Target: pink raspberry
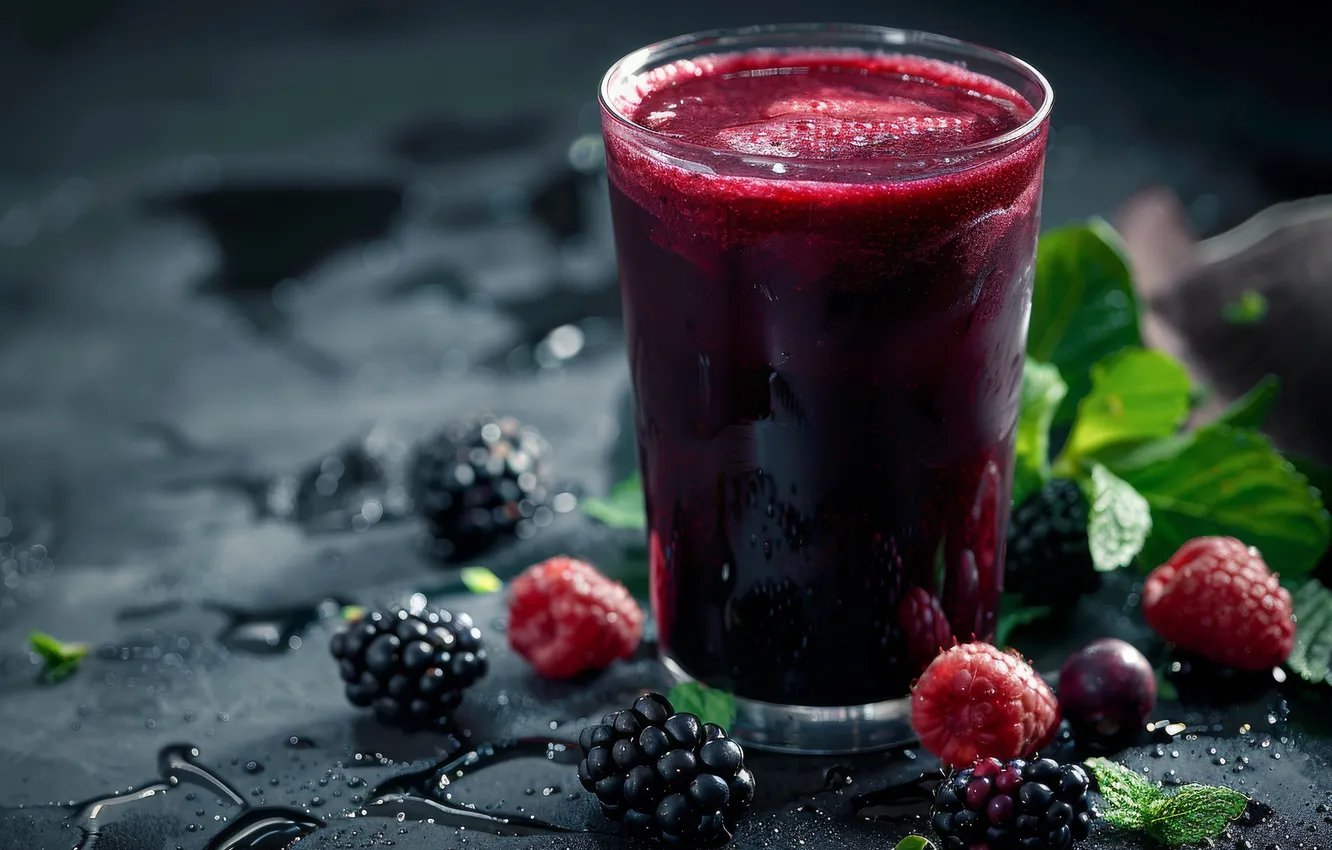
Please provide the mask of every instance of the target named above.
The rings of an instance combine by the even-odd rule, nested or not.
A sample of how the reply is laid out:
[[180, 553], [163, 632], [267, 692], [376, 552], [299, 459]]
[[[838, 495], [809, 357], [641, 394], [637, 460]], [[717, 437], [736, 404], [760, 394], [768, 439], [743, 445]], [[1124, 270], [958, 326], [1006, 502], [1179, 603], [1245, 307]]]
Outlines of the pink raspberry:
[[965, 768], [985, 757], [1004, 761], [1029, 755], [1052, 741], [1060, 722], [1060, 710], [1051, 689], [1016, 652], [1006, 653], [987, 643], [973, 642], [951, 647], [936, 657], [912, 688], [912, 725], [925, 748], [939, 757], [946, 767]]
[[1291, 596], [1268, 567], [1258, 550], [1230, 537], [1201, 537], [1188, 541], [1165, 563], [1148, 574], [1142, 597], [1144, 618], [1165, 640], [1224, 665], [1243, 670], [1260, 671], [1283, 663], [1293, 647], [1295, 628]]
[[589, 670], [602, 669], [614, 661], [631, 655], [640, 643], [644, 618], [641, 609], [625, 587], [601, 574], [590, 564], [564, 556], [557, 556], [528, 568], [513, 581], [510, 588], [508, 636], [511, 647], [531, 664], [540, 675], [550, 678], [568, 678]]

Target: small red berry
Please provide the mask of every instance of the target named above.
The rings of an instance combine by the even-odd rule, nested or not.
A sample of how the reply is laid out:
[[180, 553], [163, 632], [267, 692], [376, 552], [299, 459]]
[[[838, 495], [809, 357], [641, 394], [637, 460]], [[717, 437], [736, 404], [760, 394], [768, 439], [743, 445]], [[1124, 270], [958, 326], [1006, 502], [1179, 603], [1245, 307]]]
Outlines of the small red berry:
[[1060, 716], [1057, 701], [1049, 687], [1016, 652], [1006, 653], [987, 643], [973, 642], [952, 647], [939, 655], [927, 668], [912, 689], [912, 725], [925, 748], [936, 755], [948, 767], [968, 767], [982, 758], [1007, 760], [1028, 755], [1049, 743], [1057, 732]]
[[508, 635], [510, 646], [531, 664], [540, 675], [550, 678], [568, 678], [589, 670], [601, 669], [618, 659], [631, 655], [640, 643], [644, 618], [641, 609], [624, 586], [605, 577], [590, 564], [564, 556], [557, 556], [530, 567], [513, 580], [510, 588]]
[[1231, 537], [1202, 537], [1188, 541], [1167, 562], [1149, 573], [1141, 600], [1146, 621], [1164, 639], [1218, 663], [1242, 670], [1260, 671], [1280, 664], [1287, 658], [1293, 646], [1295, 630], [1291, 597], [1268, 567], [1257, 550]]
[[952, 629], [937, 598], [928, 591], [919, 587], [912, 587], [905, 593], [898, 605], [897, 614], [898, 623], [904, 636], [904, 649], [907, 662], [912, 668], [913, 673], [921, 671], [934, 659], [941, 649], [955, 642]]

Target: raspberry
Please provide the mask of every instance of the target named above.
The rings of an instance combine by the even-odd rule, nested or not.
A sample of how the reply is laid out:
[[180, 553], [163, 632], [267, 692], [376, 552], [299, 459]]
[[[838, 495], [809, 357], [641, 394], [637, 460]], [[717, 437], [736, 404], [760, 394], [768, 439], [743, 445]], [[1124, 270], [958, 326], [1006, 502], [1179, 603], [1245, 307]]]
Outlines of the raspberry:
[[588, 563], [563, 556], [557, 556], [528, 568], [512, 582], [510, 590], [508, 635], [511, 647], [531, 664], [540, 675], [550, 678], [568, 678], [589, 670], [602, 669], [614, 661], [632, 655], [641, 640], [644, 616], [637, 603], [622, 584], [610, 580]]
[[980, 758], [1011, 759], [1026, 756], [1051, 742], [1059, 726], [1060, 710], [1051, 689], [1016, 652], [1006, 653], [987, 643], [973, 642], [948, 648], [929, 665], [912, 689], [912, 725], [925, 748], [936, 755], [948, 767], [967, 767]]
[[898, 605], [898, 623], [904, 634], [904, 647], [907, 663], [911, 665], [914, 673], [923, 669], [933, 660], [940, 650], [954, 642], [952, 631], [936, 597], [923, 588], [915, 587], [909, 590]]
[[1283, 663], [1292, 649], [1295, 630], [1291, 598], [1255, 548], [1229, 537], [1199, 537], [1184, 544], [1166, 563], [1153, 570], [1146, 580], [1142, 598], [1144, 617], [1163, 639], [1218, 663], [1241, 670], [1260, 671]]

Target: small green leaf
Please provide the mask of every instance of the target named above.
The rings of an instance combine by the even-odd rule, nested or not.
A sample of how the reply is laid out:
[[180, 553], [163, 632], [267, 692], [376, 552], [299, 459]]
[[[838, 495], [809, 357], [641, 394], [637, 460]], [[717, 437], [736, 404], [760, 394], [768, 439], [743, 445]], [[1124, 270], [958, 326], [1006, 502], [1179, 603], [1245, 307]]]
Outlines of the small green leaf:
[[1273, 570], [1288, 578], [1309, 574], [1329, 545], [1329, 519], [1317, 491], [1277, 452], [1265, 437], [1253, 431], [1210, 425], [1182, 439], [1170, 438], [1160, 449], [1145, 450], [1111, 465], [1116, 473], [1145, 497], [1151, 508], [1153, 527], [1139, 561], [1148, 567], [1163, 563], [1186, 541], [1198, 536], [1231, 535], [1259, 549]]
[[666, 696], [677, 712], [686, 712], [696, 714], [704, 723], [711, 722], [725, 729], [734, 723], [736, 709], [734, 698], [729, 692], [709, 688], [697, 682], [682, 682], [673, 687]]
[[994, 644], [1000, 647], [1010, 646], [1011, 633], [1021, 627], [1048, 617], [1053, 612], [1049, 606], [1028, 606], [1023, 604], [1022, 597], [1015, 593], [1006, 593], [1001, 596], [999, 612], [996, 625]]
[[347, 622], [355, 622], [360, 620], [366, 615], [366, 610], [364, 606], [356, 605], [348, 605], [341, 608], [340, 615], [343, 620]]
[[1265, 422], [1273, 404], [1279, 395], [1281, 385], [1279, 377], [1272, 375], [1267, 375], [1245, 394], [1232, 402], [1213, 423], [1239, 428], [1261, 428]]
[[1120, 764], [1099, 757], [1087, 760], [1085, 764], [1093, 775], [1098, 791], [1106, 804], [1099, 816], [1112, 825], [1132, 829], [1140, 829], [1144, 827], [1150, 808], [1163, 798], [1160, 788], [1139, 774]]
[[1045, 232], [1039, 242], [1027, 351], [1035, 360], [1056, 364], [1070, 390], [1055, 419], [1065, 424], [1073, 418], [1076, 403], [1090, 390], [1089, 374], [1092, 364], [1124, 347], [1140, 345], [1139, 322], [1130, 273], [1121, 239], [1111, 226], [1099, 218], [1082, 225], [1073, 225]]
[[639, 530], [646, 528], [646, 517], [641, 476], [637, 472], [614, 486], [606, 498], [586, 498], [580, 501], [583, 512], [594, 519], [612, 528]]
[[1024, 365], [1020, 412], [1015, 442], [1016, 446], [1015, 474], [1013, 502], [1020, 505], [1028, 495], [1040, 489], [1050, 478], [1049, 437], [1053, 418], [1067, 392], [1067, 386], [1062, 379], [1056, 366], [1037, 362], [1029, 357]]
[[922, 836], [913, 834], [901, 840], [893, 850], [935, 850], [935, 845], [928, 839]]
[[1069, 470], [1079, 458], [1093, 457], [1100, 449], [1118, 444], [1140, 442], [1173, 434], [1188, 415], [1190, 382], [1185, 368], [1164, 353], [1131, 347], [1096, 363], [1091, 372], [1092, 390], [1078, 405], [1077, 417], [1064, 450], [1061, 466]]
[[88, 645], [83, 643], [65, 643], [50, 635], [39, 631], [34, 631], [29, 634], [28, 641], [30, 649], [42, 659], [44, 667], [44, 677], [51, 682], [57, 682], [72, 674], [89, 651]]
[[1195, 785], [1184, 786], [1167, 796], [1154, 802], [1149, 806], [1144, 823], [1145, 830], [1156, 840], [1169, 846], [1201, 842], [1218, 836], [1230, 822], [1239, 817], [1245, 810], [1248, 800], [1243, 794], [1222, 786]]
[[485, 567], [473, 566], [463, 568], [460, 573], [461, 580], [469, 591], [476, 594], [498, 593], [503, 587], [503, 582], [491, 571]]
[[1152, 530], [1151, 510], [1147, 500], [1130, 485], [1099, 464], [1094, 464], [1088, 484], [1090, 508], [1088, 538], [1093, 564], [1098, 571], [1111, 571], [1129, 565], [1142, 549]]
[[1264, 294], [1258, 291], [1250, 289], [1244, 291], [1236, 301], [1226, 304], [1222, 311], [1223, 317], [1229, 324], [1242, 326], [1259, 324], [1266, 318], [1269, 308], [1268, 300]]
[[1294, 645], [1285, 665], [1306, 681], [1317, 683], [1332, 682], [1332, 590], [1323, 585], [1318, 579], [1310, 579], [1293, 593], [1293, 604], [1296, 621], [1296, 633]]

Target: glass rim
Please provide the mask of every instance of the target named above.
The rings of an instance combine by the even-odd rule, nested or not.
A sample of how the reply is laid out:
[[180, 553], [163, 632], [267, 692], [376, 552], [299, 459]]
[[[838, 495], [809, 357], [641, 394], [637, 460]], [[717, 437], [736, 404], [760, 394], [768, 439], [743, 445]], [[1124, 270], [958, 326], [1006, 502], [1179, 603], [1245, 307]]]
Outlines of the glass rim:
[[918, 46], [951, 53], [958, 58], [974, 57], [998, 63], [1029, 78], [1041, 91], [1040, 103], [1029, 103], [1034, 113], [1019, 126], [997, 136], [948, 150], [948, 156], [968, 157], [1002, 149], [1038, 130], [1049, 119], [1054, 99], [1053, 88], [1045, 76], [1030, 63], [1009, 53], [970, 42], [925, 31], [864, 24], [807, 22], [803, 23], [767, 24], [696, 31], [662, 40], [634, 50], [613, 63], [603, 76], [598, 88], [598, 102], [602, 111], [627, 131], [683, 149], [714, 155], [732, 156], [793, 164], [829, 165], [831, 161], [808, 156], [782, 157], [741, 153], [714, 146], [685, 141], [676, 136], [648, 128], [631, 120], [612, 103], [611, 87], [635, 75], [662, 65], [653, 61], [671, 52], [694, 46], [716, 47], [715, 53], [739, 52], [748, 44], [765, 36], [836, 34], [873, 37], [863, 47], [903, 47]]

